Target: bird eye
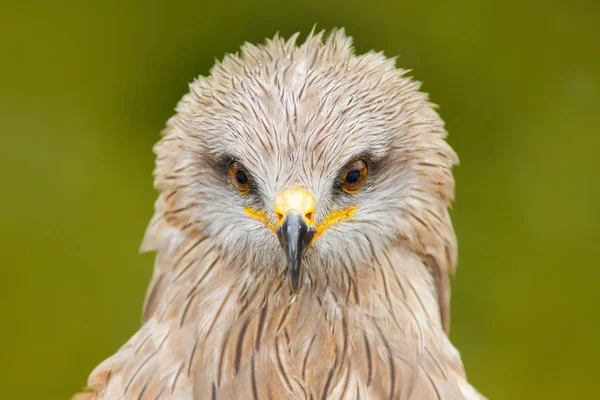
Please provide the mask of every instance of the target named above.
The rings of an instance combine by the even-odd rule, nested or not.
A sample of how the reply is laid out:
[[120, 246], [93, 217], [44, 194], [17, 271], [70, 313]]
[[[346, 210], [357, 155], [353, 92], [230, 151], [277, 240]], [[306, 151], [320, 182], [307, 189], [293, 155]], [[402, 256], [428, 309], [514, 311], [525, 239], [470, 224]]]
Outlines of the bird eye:
[[232, 183], [241, 194], [245, 194], [249, 192], [251, 187], [250, 184], [250, 178], [248, 174], [243, 167], [239, 162], [234, 161], [230, 164], [229, 171], [229, 176]]
[[343, 175], [340, 183], [340, 187], [345, 193], [352, 194], [356, 193], [362, 186], [367, 176], [368, 168], [368, 162], [365, 158], [361, 158], [353, 161], [348, 165]]

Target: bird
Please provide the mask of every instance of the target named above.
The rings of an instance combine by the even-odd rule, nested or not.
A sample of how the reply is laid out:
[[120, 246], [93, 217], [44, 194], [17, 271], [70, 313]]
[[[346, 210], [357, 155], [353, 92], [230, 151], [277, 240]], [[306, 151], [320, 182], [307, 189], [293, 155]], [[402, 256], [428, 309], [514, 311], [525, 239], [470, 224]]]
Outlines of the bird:
[[341, 28], [328, 32], [312, 30], [301, 44], [297, 33], [286, 39], [278, 34], [259, 45], [244, 43], [238, 52], [217, 60], [207, 76], [198, 76], [178, 104], [154, 148], [156, 159], [154, 186], [159, 193], [140, 250], [156, 252], [153, 274], [146, 296], [141, 327], [121, 348], [91, 371], [86, 388], [74, 399], [485, 399], [467, 380], [460, 354], [448, 337], [450, 318], [450, 284], [457, 262], [457, 241], [449, 213], [454, 198], [455, 184], [452, 171], [459, 159], [446, 140], [445, 125], [420, 83], [396, 65], [396, 60], [374, 50], [357, 55], [352, 38]]

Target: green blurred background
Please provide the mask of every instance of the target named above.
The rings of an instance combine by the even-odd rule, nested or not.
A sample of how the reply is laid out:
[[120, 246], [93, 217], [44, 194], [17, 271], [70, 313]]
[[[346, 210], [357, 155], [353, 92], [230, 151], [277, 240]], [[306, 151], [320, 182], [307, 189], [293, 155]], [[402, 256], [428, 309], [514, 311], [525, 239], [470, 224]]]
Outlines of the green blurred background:
[[456, 171], [457, 199], [453, 215], [460, 245], [460, 262], [453, 288], [452, 339], [461, 352], [472, 383], [492, 399], [570, 399], [597, 398], [600, 346], [600, 264], [598, 260], [599, 224], [600, 2], [591, 0], [481, 2], [477, 1], [264, 2], [103, 1], [22, 2], [3, 3], [0, 14], [0, 81], [1, 259], [0, 399], [66, 399], [85, 384], [89, 370], [123, 344], [139, 326], [141, 306], [153, 263], [152, 255], [138, 255], [137, 250], [154, 205], [152, 144], [194, 76], [207, 73], [215, 58], [236, 50], [244, 41], [259, 42], [279, 31], [286, 37], [299, 30], [306, 35], [316, 22], [318, 28], [345, 27], [360, 53], [375, 48], [390, 56], [399, 55], [398, 65], [409, 69], [438, 104], [450, 134], [449, 140], [462, 159]]

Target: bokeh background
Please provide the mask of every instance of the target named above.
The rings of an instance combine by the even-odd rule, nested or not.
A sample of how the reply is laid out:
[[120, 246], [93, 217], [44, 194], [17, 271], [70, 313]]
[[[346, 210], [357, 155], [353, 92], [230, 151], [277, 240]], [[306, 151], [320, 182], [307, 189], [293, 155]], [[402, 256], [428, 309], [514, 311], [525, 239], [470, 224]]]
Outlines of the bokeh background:
[[461, 351], [471, 382], [492, 399], [597, 399], [600, 329], [599, 197], [600, 171], [600, 3], [594, 0], [416, 1], [214, 1], [69, 1], [53, 2], [21, 0], [2, 4], [0, 15], [0, 251], [0, 399], [67, 399], [84, 385], [91, 369], [125, 342], [138, 327], [144, 294], [154, 257], [136, 252], [153, 209], [152, 171], [154, 162], [151, 148], [189, 82], [199, 74], [207, 74], [215, 58], [236, 50], [244, 41], [261, 42], [278, 31], [286, 37], [299, 30], [304, 38], [316, 22], [318, 28], [346, 27], [359, 52], [382, 50], [418, 78], [437, 104], [450, 132], [449, 140], [462, 159], [456, 171], [457, 197], [453, 217], [460, 243], [460, 262], [453, 288], [452, 340]]

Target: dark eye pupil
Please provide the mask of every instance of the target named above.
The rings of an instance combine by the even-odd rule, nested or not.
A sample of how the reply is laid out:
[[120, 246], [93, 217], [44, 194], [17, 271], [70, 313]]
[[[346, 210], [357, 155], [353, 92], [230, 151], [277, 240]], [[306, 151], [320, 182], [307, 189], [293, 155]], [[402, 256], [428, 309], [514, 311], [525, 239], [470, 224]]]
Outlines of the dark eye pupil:
[[358, 170], [354, 169], [348, 172], [346, 176], [346, 182], [350, 184], [353, 184], [358, 182], [360, 178], [360, 173]]
[[238, 170], [235, 174], [235, 178], [240, 185], [246, 185], [248, 182], [248, 178], [247, 174], [243, 171], [242, 170]]

